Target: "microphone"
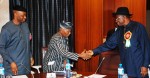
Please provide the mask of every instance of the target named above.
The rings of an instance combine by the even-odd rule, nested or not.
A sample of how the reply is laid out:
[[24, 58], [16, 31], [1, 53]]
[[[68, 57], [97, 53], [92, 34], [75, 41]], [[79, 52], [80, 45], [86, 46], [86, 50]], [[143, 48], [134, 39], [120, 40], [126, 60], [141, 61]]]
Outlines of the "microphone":
[[105, 57], [103, 57], [99, 65], [98, 64], [98, 68], [96, 70], [95, 74], [96, 74], [102, 64], [105, 59]]
[[31, 73], [32, 77], [34, 78], [34, 74], [33, 76], [34, 72], [32, 72], [24, 65], [23, 65], [22, 61], [20, 64], [30, 73]]
[[30, 73], [31, 73], [29, 69], [21, 63], [20, 64]]

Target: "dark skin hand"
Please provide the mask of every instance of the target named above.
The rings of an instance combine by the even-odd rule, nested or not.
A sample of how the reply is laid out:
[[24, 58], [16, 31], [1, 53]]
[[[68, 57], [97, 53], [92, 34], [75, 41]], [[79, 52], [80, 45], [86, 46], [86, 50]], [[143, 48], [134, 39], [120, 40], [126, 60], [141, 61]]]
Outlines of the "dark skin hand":
[[14, 75], [17, 75], [18, 71], [18, 68], [16, 63], [14, 62], [13, 61], [10, 65], [12, 72]]
[[141, 67], [141, 73], [142, 77], [145, 77], [148, 73], [148, 68], [145, 67]]

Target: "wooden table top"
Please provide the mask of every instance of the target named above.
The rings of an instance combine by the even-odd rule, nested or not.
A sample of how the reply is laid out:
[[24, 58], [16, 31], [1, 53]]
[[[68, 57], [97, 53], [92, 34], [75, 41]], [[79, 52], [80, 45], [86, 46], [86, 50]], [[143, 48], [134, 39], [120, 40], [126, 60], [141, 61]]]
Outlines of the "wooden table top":
[[[27, 78], [46, 78], [46, 73], [38, 73], [40, 74], [37, 73], [32, 75], [31, 74], [27, 75], [29, 77]], [[78, 72], [78, 74], [82, 74], [82, 77], [79, 78], [84, 78], [84, 76], [88, 76], [94, 74], [91, 72]], [[119, 78], [115, 75], [106, 75], [108, 76], [104, 77], [105, 78]], [[64, 78], [64, 76], [58, 75], [55, 77], [60, 78]], [[35, 77], [33, 77], [33, 76], [34, 76]]]

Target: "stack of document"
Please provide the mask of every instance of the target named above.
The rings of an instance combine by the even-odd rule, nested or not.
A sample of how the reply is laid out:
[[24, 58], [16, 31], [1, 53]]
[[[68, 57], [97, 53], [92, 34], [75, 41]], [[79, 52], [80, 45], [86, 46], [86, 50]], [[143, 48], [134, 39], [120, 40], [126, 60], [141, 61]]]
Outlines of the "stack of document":
[[29, 78], [25, 75], [19, 75], [17, 76], [12, 76], [12, 78]]
[[102, 78], [106, 76], [106, 75], [94, 74], [91, 75], [87, 77], [90, 78]]

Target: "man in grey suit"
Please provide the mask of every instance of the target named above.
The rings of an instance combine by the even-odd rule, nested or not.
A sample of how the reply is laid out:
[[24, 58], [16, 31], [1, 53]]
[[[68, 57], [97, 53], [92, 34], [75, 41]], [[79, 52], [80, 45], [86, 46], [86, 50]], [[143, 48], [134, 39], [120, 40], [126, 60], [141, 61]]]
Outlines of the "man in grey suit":
[[30, 37], [31, 35], [29, 30], [28, 25], [25, 21], [26, 21], [26, 9], [24, 7], [17, 5], [13, 8], [13, 19], [5, 24], [2, 28], [0, 35], [0, 53], [2, 56], [4, 60], [3, 61], [4, 66], [5, 70], [5, 75], [15, 75], [30, 74], [31, 66], [34, 63], [31, 50], [30, 49]]

